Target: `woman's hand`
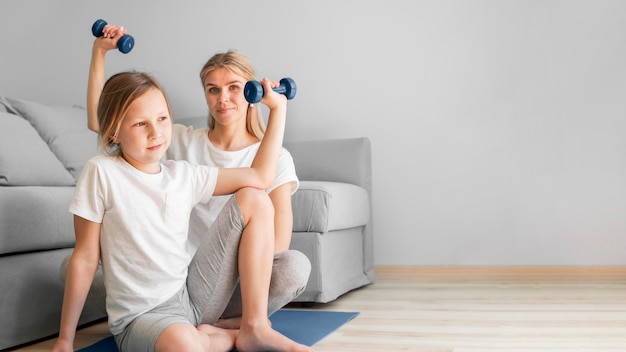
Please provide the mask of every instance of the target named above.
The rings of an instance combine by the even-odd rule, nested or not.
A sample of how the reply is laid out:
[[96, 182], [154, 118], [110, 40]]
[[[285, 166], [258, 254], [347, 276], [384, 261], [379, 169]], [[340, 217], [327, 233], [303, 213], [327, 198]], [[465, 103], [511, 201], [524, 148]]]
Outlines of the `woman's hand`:
[[264, 95], [261, 101], [261, 103], [265, 104], [270, 110], [281, 107], [286, 107], [287, 99], [285, 95], [276, 92], [272, 89], [280, 86], [279, 82], [271, 80], [264, 78], [258, 82], [260, 82], [264, 89]]

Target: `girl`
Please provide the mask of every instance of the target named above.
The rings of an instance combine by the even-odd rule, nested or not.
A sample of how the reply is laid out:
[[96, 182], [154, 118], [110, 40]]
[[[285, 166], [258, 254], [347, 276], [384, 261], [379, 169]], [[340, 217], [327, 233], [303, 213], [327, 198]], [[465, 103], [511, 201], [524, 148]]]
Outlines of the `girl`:
[[[171, 141], [172, 125], [170, 108], [162, 88], [153, 78], [143, 73], [125, 72], [112, 76], [104, 85], [97, 110], [101, 144], [107, 155], [94, 157], [86, 164], [76, 187], [76, 194], [70, 206], [75, 221], [76, 247], [69, 261], [59, 337], [52, 351], [71, 351], [78, 320], [100, 259], [103, 267], [110, 329], [121, 351], [228, 351], [234, 347], [241, 351], [311, 351], [308, 347], [296, 343], [272, 329], [268, 321], [268, 296], [274, 248], [273, 206], [263, 190], [272, 183], [283, 138], [286, 112], [286, 98], [270, 90], [278, 84], [265, 79], [261, 81], [267, 93], [263, 100], [270, 110], [268, 128], [251, 167], [226, 169], [206, 166], [195, 166], [183, 161], [161, 161]], [[198, 203], [205, 203], [213, 196], [234, 193], [216, 219], [210, 236], [204, 236], [196, 251], [190, 244], [188, 238], [188, 221], [191, 210]], [[242, 313], [240, 331], [222, 329], [209, 325], [220, 317], [240, 278]]]

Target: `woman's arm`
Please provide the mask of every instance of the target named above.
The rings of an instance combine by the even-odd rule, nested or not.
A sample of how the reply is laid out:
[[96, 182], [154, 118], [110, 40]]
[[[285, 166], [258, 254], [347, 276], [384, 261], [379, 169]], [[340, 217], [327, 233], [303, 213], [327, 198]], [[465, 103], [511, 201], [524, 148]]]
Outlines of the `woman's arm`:
[[273, 190], [269, 195], [274, 207], [275, 214], [274, 218], [275, 232], [275, 251], [276, 253], [288, 250], [291, 242], [293, 226], [293, 217], [291, 200], [292, 192], [292, 185], [290, 182], [282, 185]]
[[93, 280], [95, 275], [100, 257], [100, 224], [92, 222], [78, 216], [74, 216], [74, 225], [76, 237], [76, 242], [74, 250], [70, 258], [65, 286], [61, 318], [59, 338], [51, 351], [73, 351], [73, 346], [77, 325]]
[[87, 108], [88, 128], [97, 133], [99, 129], [97, 117], [97, 108], [100, 97], [105, 81], [105, 56], [108, 51], [117, 48], [117, 41], [127, 32], [122, 26], [106, 25], [103, 30], [104, 35], [95, 39], [92, 50], [89, 73], [87, 92]]
[[250, 168], [220, 168], [217, 182], [214, 194], [219, 195], [229, 194], [234, 192], [243, 187], [252, 187], [260, 189], [266, 189], [271, 186], [275, 178], [279, 155], [282, 149], [282, 145], [286, 121], [287, 100], [284, 95], [275, 92], [271, 89], [278, 86], [278, 82], [263, 79], [261, 82], [266, 92], [261, 102], [267, 105], [270, 110], [267, 128], [258, 150]]

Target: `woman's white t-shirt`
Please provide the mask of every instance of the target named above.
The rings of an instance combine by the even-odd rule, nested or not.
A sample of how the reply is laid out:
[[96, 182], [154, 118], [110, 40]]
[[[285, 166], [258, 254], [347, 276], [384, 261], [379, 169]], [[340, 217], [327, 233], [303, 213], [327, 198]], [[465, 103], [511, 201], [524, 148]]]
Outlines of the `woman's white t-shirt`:
[[[205, 165], [224, 168], [243, 167], [250, 167], [261, 143], [259, 142], [240, 150], [234, 151], [225, 151], [217, 148], [208, 140], [208, 128], [198, 129], [174, 123], [171, 143], [164, 158], [175, 160], [185, 160], [196, 165]], [[209, 228], [230, 196], [213, 196], [207, 204], [198, 204], [192, 212], [190, 220], [190, 240], [197, 246], [202, 236], [208, 233]], [[291, 183], [292, 195], [298, 189], [299, 185], [292, 156], [286, 149], [282, 148], [279, 158], [274, 184], [266, 190], [267, 193], [284, 184]]]

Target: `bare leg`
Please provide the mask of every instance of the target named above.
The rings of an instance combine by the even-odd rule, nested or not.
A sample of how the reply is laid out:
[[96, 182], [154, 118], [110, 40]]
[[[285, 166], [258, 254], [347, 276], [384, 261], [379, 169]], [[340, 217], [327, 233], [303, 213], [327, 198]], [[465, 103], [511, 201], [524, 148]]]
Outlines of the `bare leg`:
[[273, 207], [269, 198], [264, 192], [252, 189], [242, 189], [236, 193], [237, 200], [246, 225], [243, 232], [239, 246], [238, 261], [242, 301], [242, 314], [240, 330], [235, 342], [238, 351], [259, 351], [263, 350], [282, 351], [313, 351], [309, 347], [296, 343], [271, 328], [268, 322], [268, 304], [269, 290], [274, 252], [274, 220]]
[[205, 324], [200, 325], [196, 328], [188, 324], [174, 324], [164, 330], [158, 339], [155, 346], [155, 351], [160, 352], [203, 351], [212, 352], [229, 351], [233, 348], [237, 331], [222, 329]]
[[[301, 252], [294, 250], [288, 250], [274, 254], [269, 293], [268, 316], [286, 305], [303, 292], [306, 286], [311, 270], [311, 265], [309, 259]], [[241, 290], [239, 284], [221, 318], [215, 325], [224, 328], [235, 329], [239, 329], [241, 321], [242, 306]]]

